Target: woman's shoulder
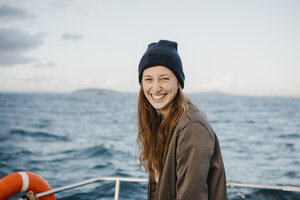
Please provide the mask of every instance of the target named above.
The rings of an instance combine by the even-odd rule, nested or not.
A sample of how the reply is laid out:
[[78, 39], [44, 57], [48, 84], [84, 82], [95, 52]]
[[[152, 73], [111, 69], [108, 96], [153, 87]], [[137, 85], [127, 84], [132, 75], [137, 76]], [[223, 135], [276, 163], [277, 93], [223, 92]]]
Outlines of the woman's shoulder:
[[178, 125], [184, 125], [182, 126], [188, 125], [192, 123], [199, 123], [204, 125], [210, 123], [207, 121], [207, 117], [206, 114], [199, 109], [198, 108], [198, 107], [192, 104], [188, 104], [188, 109], [186, 113], [179, 122]]
[[187, 112], [178, 123], [176, 129], [176, 130], [180, 132], [185, 129], [187, 129], [190, 127], [194, 127], [193, 125], [197, 124], [198, 125], [204, 127], [210, 134], [213, 139], [215, 134], [215, 133], [208, 120], [206, 114], [199, 109], [194, 105], [193, 104], [189, 104], [188, 110]]

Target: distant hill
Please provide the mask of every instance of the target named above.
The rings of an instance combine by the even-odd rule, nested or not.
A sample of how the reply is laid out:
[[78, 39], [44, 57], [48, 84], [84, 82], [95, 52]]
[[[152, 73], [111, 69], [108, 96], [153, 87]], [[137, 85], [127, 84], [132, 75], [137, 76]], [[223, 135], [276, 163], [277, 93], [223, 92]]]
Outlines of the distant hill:
[[105, 89], [92, 88], [88, 88], [86, 89], [82, 89], [76, 90], [73, 92], [71, 93], [82, 94], [93, 94], [106, 95], [108, 94], [117, 93], [116, 91]]
[[192, 95], [207, 96], [215, 97], [218, 96], [237, 96], [232, 94], [216, 91], [211, 91], [209, 92], [201, 92], [187, 93], [188, 95]]

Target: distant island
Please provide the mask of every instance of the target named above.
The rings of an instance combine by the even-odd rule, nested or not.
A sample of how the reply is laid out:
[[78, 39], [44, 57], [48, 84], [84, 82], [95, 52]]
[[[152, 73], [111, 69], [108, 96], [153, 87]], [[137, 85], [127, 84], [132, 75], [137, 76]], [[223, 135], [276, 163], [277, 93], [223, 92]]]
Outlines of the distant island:
[[116, 91], [105, 89], [91, 88], [87, 88], [89, 89], [80, 89], [76, 90], [73, 92], [71, 93], [82, 94], [93, 94], [106, 95], [108, 94], [117, 93]]
[[214, 97], [219, 96], [237, 96], [237, 95], [226, 93], [218, 91], [207, 91], [203, 92], [196, 92], [186, 93], [186, 95], [193, 95], [208, 96]]
[[[121, 93], [123, 92], [119, 92], [112, 90], [108, 89], [94, 88], [87, 88], [83, 89], [79, 89], [72, 92], [72, 93], [79, 94], [94, 94], [105, 95], [112, 94]], [[217, 91], [210, 91], [208, 92], [198, 92], [186, 93], [187, 96], [192, 95], [209, 96], [236, 96], [234, 95]]]

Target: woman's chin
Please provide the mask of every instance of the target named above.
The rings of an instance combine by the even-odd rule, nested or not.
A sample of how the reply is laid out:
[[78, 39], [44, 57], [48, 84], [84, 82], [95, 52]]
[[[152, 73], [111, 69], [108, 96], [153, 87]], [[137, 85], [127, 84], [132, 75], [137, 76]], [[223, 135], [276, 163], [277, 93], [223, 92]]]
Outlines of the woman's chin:
[[165, 106], [165, 105], [152, 104], [153, 107], [158, 110], [163, 110]]

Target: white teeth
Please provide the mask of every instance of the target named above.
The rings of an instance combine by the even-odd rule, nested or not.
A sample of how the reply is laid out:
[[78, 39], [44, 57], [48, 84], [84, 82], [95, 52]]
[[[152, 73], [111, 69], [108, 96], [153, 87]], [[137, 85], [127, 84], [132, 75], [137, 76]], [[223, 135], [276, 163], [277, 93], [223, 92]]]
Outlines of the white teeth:
[[162, 98], [166, 95], [161, 95], [155, 96], [157, 95], [152, 95], [153, 99], [157, 100]]

